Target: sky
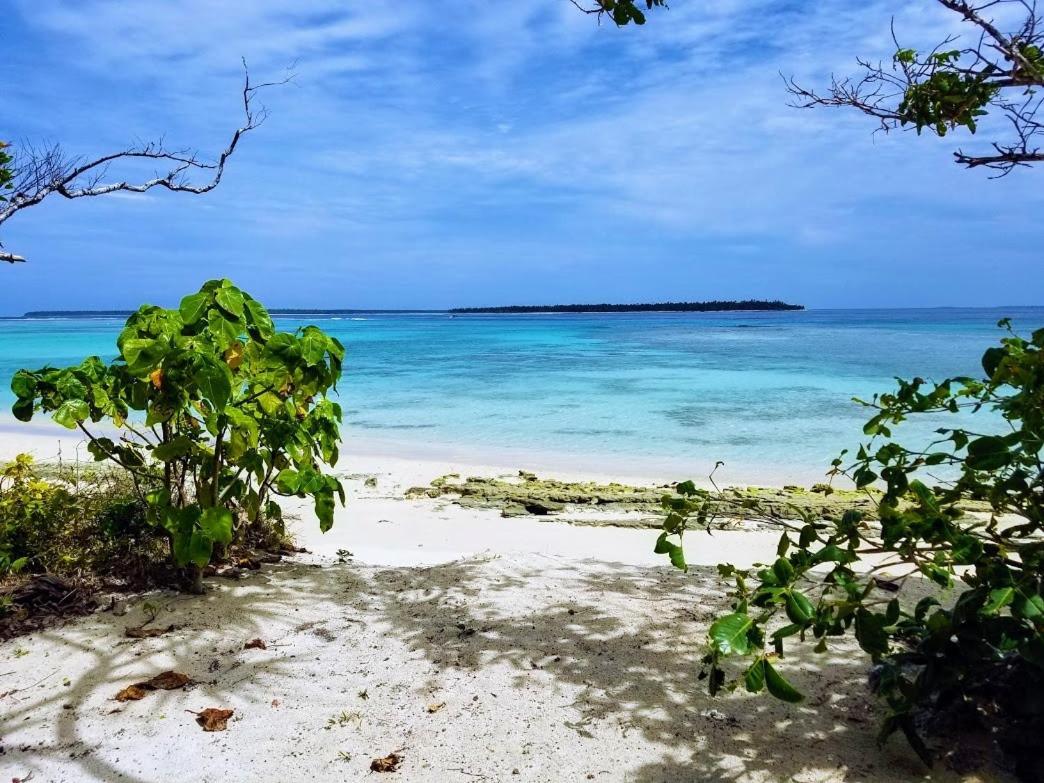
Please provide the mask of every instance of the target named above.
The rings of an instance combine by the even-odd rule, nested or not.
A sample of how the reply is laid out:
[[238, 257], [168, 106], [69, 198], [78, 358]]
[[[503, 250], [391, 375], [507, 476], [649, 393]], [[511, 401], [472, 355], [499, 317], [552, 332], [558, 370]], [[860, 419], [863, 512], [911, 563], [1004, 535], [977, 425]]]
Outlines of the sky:
[[578, 302], [780, 298], [815, 308], [1044, 305], [1044, 268], [1039, 255], [1044, 209], [1044, 169], [1018, 171], [1000, 181], [953, 164], [952, 149], [987, 145], [990, 129], [943, 140], [911, 133], [880, 134], [869, 119], [842, 111], [791, 109], [780, 72], [814, 86], [855, 70], [854, 57], [890, 58], [890, 18], [905, 46], [932, 44], [961, 26], [931, 0], [676, 0], [642, 27], [619, 28], [578, 12], [567, 0], [396, 2], [187, 0], [130, 4], [108, 0], [11, 0], [0, 22], [1, 139], [61, 143], [70, 155], [97, 156], [149, 138], [215, 155], [240, 120], [241, 56], [256, 80], [278, 79], [292, 66], [294, 82], [262, 93], [269, 119], [241, 143], [218, 190], [204, 196], [153, 192], [74, 201], [51, 199], [4, 224], [0, 241], [30, 262], [0, 269], [0, 315], [39, 309], [132, 308], [143, 302], [171, 305], [211, 277], [228, 277], [271, 307], [412, 308]]

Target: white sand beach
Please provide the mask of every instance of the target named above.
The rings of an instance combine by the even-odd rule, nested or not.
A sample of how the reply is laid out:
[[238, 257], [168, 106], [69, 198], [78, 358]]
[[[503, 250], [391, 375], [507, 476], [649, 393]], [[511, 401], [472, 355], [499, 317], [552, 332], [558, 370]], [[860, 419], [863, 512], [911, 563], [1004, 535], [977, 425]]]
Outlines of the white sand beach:
[[[322, 535], [308, 508], [296, 508], [295, 536], [311, 552], [236, 580], [212, 578], [203, 597], [158, 592], [131, 600], [126, 614], [102, 613], [0, 644], [0, 779], [47, 781], [216, 781], [369, 779], [372, 760], [395, 752], [402, 760], [388, 779], [410, 781], [578, 781], [783, 783], [1004, 780], [935, 770], [930, 775], [898, 736], [880, 750], [874, 742], [879, 711], [867, 689], [865, 659], [834, 653], [792, 656], [780, 665], [809, 698], [797, 708], [743, 693], [711, 699], [697, 676], [707, 625], [728, 601], [710, 565], [727, 559], [743, 566], [773, 555], [777, 534], [750, 530], [694, 534], [686, 542], [692, 570], [681, 574], [652, 552], [655, 534], [650, 530], [579, 526], [530, 518], [503, 519], [496, 510], [465, 509], [438, 500], [404, 500], [404, 490], [451, 471], [486, 476], [511, 472], [509, 467], [353, 454], [350, 445], [338, 470], [348, 476], [349, 501], [330, 532]], [[57, 432], [43, 427], [24, 434], [0, 433], [0, 460], [26, 450], [45, 460], [58, 454]], [[172, 668], [195, 681], [183, 690], [150, 692], [141, 701], [114, 701], [119, 690]], [[226, 732], [204, 733], [191, 714], [210, 707], [234, 710]], [[140, 625], [156, 607], [158, 626], [175, 625], [174, 631], [153, 639], [125, 639], [125, 627]], [[75, 456], [78, 438], [62, 435], [62, 458]], [[252, 639], [262, 639], [268, 649], [243, 649]]]

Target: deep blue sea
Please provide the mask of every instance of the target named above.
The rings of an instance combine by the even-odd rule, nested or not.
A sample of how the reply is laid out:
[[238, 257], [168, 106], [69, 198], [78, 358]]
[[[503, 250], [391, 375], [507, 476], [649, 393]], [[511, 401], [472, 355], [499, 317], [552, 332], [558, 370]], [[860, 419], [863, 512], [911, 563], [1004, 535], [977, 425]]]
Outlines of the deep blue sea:
[[[1044, 326], [1044, 308], [826, 311], [774, 313], [449, 316], [445, 314], [400, 314], [278, 319], [279, 328], [290, 329], [312, 321], [343, 340], [348, 352], [340, 394], [346, 413], [346, 450], [384, 444], [403, 453], [452, 454], [459, 458], [510, 464], [621, 470], [629, 475], [658, 474], [705, 476], [719, 459], [727, 481], [817, 480], [842, 448], [858, 445], [867, 413], [850, 399], [891, 389], [894, 376], [936, 378], [978, 372], [981, 353], [1002, 335], [995, 322], [1008, 315], [1024, 333]], [[52, 319], [44, 320], [0, 320], [0, 403], [10, 405], [9, 380], [17, 368], [71, 364], [92, 353], [111, 358], [120, 319]]]

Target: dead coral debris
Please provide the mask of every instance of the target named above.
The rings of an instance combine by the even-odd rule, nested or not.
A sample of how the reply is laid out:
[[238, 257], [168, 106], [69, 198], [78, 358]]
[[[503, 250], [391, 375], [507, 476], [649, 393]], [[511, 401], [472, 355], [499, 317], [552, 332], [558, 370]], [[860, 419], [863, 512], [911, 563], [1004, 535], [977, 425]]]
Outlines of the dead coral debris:
[[[540, 478], [531, 473], [520, 471], [518, 478], [469, 477], [463, 480], [452, 474], [434, 479], [428, 487], [412, 487], [405, 493], [408, 498], [446, 498], [464, 508], [498, 508], [505, 517], [529, 515], [544, 516], [591, 510], [648, 515], [648, 519], [634, 520], [592, 519], [569, 519], [574, 524], [614, 525], [660, 527], [664, 496], [674, 496], [676, 485], [632, 486], [618, 483], [574, 482]], [[838, 490], [825, 485], [816, 485], [810, 490], [793, 486], [781, 488], [746, 487], [729, 487], [719, 492], [698, 488], [697, 497], [710, 501], [712, 513], [719, 515], [713, 524], [720, 527], [730, 526], [751, 512], [750, 516], [771, 516], [799, 520], [808, 515], [824, 519], [838, 519], [848, 509], [860, 510], [867, 519], [876, 516], [874, 498], [865, 491]]]

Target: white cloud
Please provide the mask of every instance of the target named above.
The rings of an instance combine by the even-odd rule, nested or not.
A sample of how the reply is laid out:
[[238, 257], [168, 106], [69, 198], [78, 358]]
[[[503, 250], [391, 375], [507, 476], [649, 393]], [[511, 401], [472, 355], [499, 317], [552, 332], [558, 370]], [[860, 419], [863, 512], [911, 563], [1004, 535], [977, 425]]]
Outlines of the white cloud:
[[[334, 248], [373, 241], [402, 256], [449, 251], [468, 258], [497, 253], [503, 244], [522, 247], [510, 223], [513, 215], [532, 232], [547, 231], [546, 245], [581, 236], [589, 255], [616, 230], [633, 235], [650, 248], [710, 237], [746, 253], [778, 243], [866, 254], [861, 245], [938, 230], [942, 246], [952, 242], [953, 215], [982, 217], [1025, 225], [1025, 216], [1038, 214], [1044, 197], [1027, 175], [1015, 175], [1000, 187], [952, 165], [949, 153], [959, 140], [872, 135], [873, 123], [843, 112], [791, 110], [778, 71], [821, 85], [832, 70], [850, 71], [857, 55], [889, 57], [891, 16], [905, 45], [933, 43], [961, 25], [929, 0], [821, 0], [677, 0], [642, 28], [600, 27], [563, 0], [344, 3], [327, 0], [299, 4], [276, 0], [128, 4], [114, 0], [17, 1], [24, 23], [61, 57], [14, 80], [10, 109], [29, 135], [54, 135], [85, 151], [166, 131], [169, 141], [218, 148], [235, 120], [239, 57], [246, 56], [256, 78], [275, 75], [296, 60], [297, 86], [269, 92], [270, 122], [245, 141], [222, 188], [198, 203], [162, 198], [152, 205], [159, 216], [192, 215], [193, 231], [235, 236], [229, 225], [272, 242], [326, 236]], [[43, 93], [64, 107], [59, 114], [34, 111]], [[527, 257], [539, 256], [540, 236], [526, 241]]]

